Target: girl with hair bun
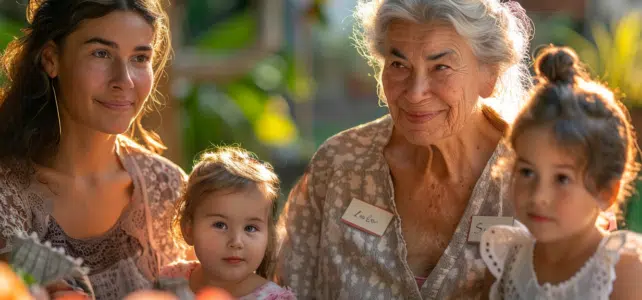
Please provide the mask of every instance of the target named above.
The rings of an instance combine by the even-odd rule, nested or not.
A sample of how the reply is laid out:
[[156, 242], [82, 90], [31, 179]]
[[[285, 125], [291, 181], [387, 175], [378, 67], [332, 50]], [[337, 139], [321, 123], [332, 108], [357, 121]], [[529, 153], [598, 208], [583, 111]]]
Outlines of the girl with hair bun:
[[575, 52], [569, 48], [551, 47], [546, 49], [536, 58], [535, 67], [539, 83], [534, 89], [530, 100], [517, 117], [505, 140], [509, 150], [494, 170], [496, 174], [510, 182], [509, 197], [515, 207], [517, 226], [493, 226], [483, 234], [480, 246], [481, 255], [488, 268], [489, 299], [638, 299], [642, 292], [642, 286], [636, 283], [642, 274], [642, 265], [638, 253], [642, 243], [639, 234], [625, 231], [607, 232], [595, 224], [600, 212], [617, 209], [622, 201], [631, 193], [631, 183], [639, 169], [636, 161], [637, 151], [636, 140], [628, 112], [609, 89], [591, 80], [583, 68]]

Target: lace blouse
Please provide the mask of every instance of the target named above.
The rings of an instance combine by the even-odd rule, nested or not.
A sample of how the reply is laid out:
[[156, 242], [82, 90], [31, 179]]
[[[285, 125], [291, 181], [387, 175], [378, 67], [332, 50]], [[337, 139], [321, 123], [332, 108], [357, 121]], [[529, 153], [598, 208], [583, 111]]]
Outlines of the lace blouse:
[[127, 294], [135, 290], [152, 287], [161, 267], [179, 258], [185, 258], [185, 253], [176, 246], [169, 234], [169, 229], [173, 205], [179, 195], [186, 178], [184, 172], [177, 166], [160, 156], [151, 153], [125, 138], [119, 137], [117, 141], [119, 158], [132, 179], [134, 188], [132, 199], [112, 228], [100, 236], [86, 239], [75, 239], [68, 236], [50, 214], [53, 210], [53, 203], [43, 189], [37, 187], [40, 183], [27, 172], [28, 165], [17, 161], [10, 161], [0, 164], [0, 241], [4, 242], [4, 247], [0, 249], [0, 254], [10, 252], [12, 248], [11, 237], [17, 232], [35, 232], [41, 240], [51, 242], [53, 246], [63, 248], [69, 256], [82, 258], [85, 266], [89, 268], [89, 277], [97, 299], [121, 299]]
[[[345, 131], [327, 140], [316, 153], [303, 177], [292, 191], [279, 221], [280, 247], [276, 276], [278, 284], [291, 287], [300, 299], [408, 299], [475, 299], [481, 296], [485, 272], [485, 266], [479, 254], [478, 245], [467, 243], [467, 237], [472, 216], [510, 216], [513, 208], [503, 195], [503, 185], [491, 178], [491, 169], [497, 159], [505, 149], [503, 145], [499, 145], [488, 162], [473, 190], [467, 206], [447, 247], [434, 269], [422, 283], [416, 279], [407, 262], [407, 249], [401, 227], [402, 220], [396, 210], [393, 185], [388, 164], [382, 152], [390, 138], [393, 127], [393, 119], [388, 115], [377, 120]], [[393, 218], [381, 238], [350, 226], [340, 220], [350, 202], [355, 198], [393, 213]]]
[[561, 300], [584, 299], [609, 299], [616, 278], [615, 267], [622, 251], [637, 251], [642, 244], [639, 234], [626, 231], [615, 231], [604, 237], [593, 255], [576, 274], [564, 282], [554, 285], [547, 283], [540, 285], [536, 276], [533, 265], [533, 253], [535, 241], [524, 226], [516, 222], [517, 226], [494, 226], [488, 229], [482, 236], [480, 247], [480, 252], [489, 270], [496, 279], [491, 288], [490, 299], [552, 299]]

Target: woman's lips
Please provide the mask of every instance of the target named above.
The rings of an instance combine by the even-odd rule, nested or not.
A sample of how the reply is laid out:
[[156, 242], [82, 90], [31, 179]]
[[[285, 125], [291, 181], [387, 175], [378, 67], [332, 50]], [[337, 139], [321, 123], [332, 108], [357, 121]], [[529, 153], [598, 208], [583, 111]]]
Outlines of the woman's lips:
[[427, 122], [433, 119], [445, 111], [441, 110], [440, 111], [422, 112], [410, 112], [404, 111], [405, 118], [411, 123], [415, 124], [419, 124]]
[[134, 106], [132, 102], [111, 102], [99, 101], [97, 100], [95, 101], [104, 107], [115, 111], [126, 111], [131, 110]]

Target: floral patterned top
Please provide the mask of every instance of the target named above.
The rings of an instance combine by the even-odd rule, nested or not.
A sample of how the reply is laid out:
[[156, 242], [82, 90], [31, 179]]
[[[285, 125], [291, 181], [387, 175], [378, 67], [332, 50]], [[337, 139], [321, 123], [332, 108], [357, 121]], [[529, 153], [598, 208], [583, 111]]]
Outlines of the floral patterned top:
[[[492, 167], [497, 159], [507, 149], [500, 142], [476, 184], [464, 213], [449, 244], [433, 270], [423, 283], [414, 276], [407, 262], [407, 252], [401, 226], [402, 221], [396, 209], [392, 179], [383, 151], [392, 134], [393, 124], [392, 118], [388, 115], [375, 121], [344, 131], [331, 138], [322, 145], [312, 159], [307, 171], [292, 192], [279, 222], [280, 246], [275, 278], [279, 284], [290, 286], [301, 299], [475, 299], [480, 297], [485, 271], [485, 265], [479, 254], [478, 245], [467, 243], [467, 236], [472, 215], [497, 216], [512, 215], [512, 207], [504, 196], [504, 184], [491, 178]], [[347, 225], [340, 220], [353, 197], [393, 213], [393, 219], [381, 237], [376, 236]]]
[[72, 257], [82, 258], [85, 266], [89, 268], [89, 278], [97, 299], [121, 299], [132, 291], [152, 287], [152, 283], [158, 276], [161, 267], [185, 256], [185, 252], [176, 246], [169, 234], [171, 217], [175, 200], [179, 197], [186, 178], [185, 174], [180, 168], [161, 156], [152, 153], [123, 137], [118, 137], [117, 142], [117, 152], [123, 165], [133, 180], [134, 192], [130, 203], [125, 209], [113, 227], [101, 236], [84, 239], [75, 239], [68, 236], [51, 216], [54, 204], [36, 179], [29, 175], [22, 176], [29, 167], [26, 163], [11, 160], [0, 165], [0, 240], [5, 246], [0, 249], [0, 254], [10, 252], [12, 248], [11, 237], [17, 232], [36, 233], [41, 240], [51, 242], [52, 246], [62, 248]]
[[[268, 282], [256, 289], [250, 294], [237, 298], [240, 300], [296, 300], [294, 293], [287, 288], [283, 288], [273, 282], [269, 281]], [[165, 267], [161, 271], [161, 276], [171, 278], [184, 278], [189, 280], [191, 273], [201, 264], [197, 261], [185, 261], [174, 263]]]

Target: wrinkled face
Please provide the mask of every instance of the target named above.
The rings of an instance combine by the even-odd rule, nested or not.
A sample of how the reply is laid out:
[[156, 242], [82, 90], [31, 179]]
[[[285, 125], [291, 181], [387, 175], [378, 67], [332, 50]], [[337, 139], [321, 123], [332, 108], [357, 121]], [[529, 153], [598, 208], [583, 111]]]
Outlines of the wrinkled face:
[[493, 68], [479, 63], [470, 46], [451, 26], [439, 23], [419, 24], [402, 21], [394, 21], [389, 26], [384, 47], [384, 65], [382, 71], [382, 83], [388, 106], [396, 128], [413, 144], [426, 145], [457, 133], [466, 125], [473, 111], [477, 106], [479, 97], [488, 97], [492, 94], [497, 77]]
[[268, 243], [268, 216], [271, 207], [270, 200], [257, 188], [253, 187], [242, 191], [211, 193], [201, 200], [194, 212], [191, 228], [187, 228], [187, 234], [190, 238], [189, 244], [193, 244], [196, 255], [201, 263], [204, 271], [215, 280], [226, 281], [240, 281], [254, 272], [262, 262]]
[[57, 79], [56, 91], [63, 127], [80, 125], [106, 134], [118, 134], [126, 131], [140, 112], [151, 91], [153, 80], [153, 73], [151, 61], [153, 53], [152, 47], [154, 36], [153, 27], [136, 12], [115, 11], [103, 17], [83, 21], [76, 30], [67, 36], [61, 44], [57, 46], [51, 43], [43, 49], [43, 67], [50, 77]]
[[514, 178], [511, 189], [518, 219], [524, 224], [538, 241], [547, 242], [558, 240], [572, 236], [595, 226], [596, 220], [601, 210], [599, 203], [604, 203], [603, 199], [599, 199], [588, 191], [585, 186], [581, 169], [577, 164], [577, 159], [566, 149], [559, 147], [551, 132], [550, 127], [540, 127], [528, 128], [515, 139], [515, 148], [517, 159], [513, 174]]

